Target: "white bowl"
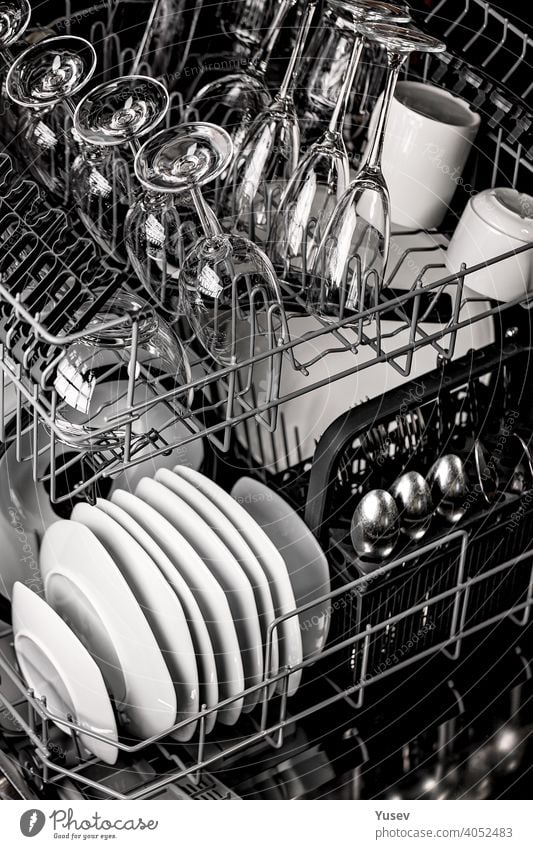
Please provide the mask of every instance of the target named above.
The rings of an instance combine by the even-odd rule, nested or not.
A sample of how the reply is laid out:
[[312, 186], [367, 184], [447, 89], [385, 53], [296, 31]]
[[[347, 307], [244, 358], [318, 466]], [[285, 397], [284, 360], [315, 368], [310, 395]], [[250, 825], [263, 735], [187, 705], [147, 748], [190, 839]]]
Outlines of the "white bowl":
[[[515, 251], [533, 240], [533, 197], [509, 188], [493, 188], [480, 193], [469, 200], [448, 247], [447, 264], [450, 272], [459, 273], [464, 263], [467, 268], [486, 263], [492, 259], [510, 251]], [[522, 252], [465, 276], [465, 283], [469, 288], [489, 298], [503, 302], [526, 296], [533, 286], [533, 249]]]

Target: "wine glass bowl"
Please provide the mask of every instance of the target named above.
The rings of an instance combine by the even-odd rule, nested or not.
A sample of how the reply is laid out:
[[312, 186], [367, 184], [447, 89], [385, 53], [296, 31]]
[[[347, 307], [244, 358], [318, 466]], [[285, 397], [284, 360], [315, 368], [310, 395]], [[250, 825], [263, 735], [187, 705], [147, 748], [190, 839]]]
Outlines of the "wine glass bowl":
[[387, 53], [388, 69], [383, 99], [373, 134], [368, 143], [360, 170], [339, 200], [326, 228], [312, 266], [307, 293], [307, 305], [309, 310], [329, 323], [352, 316], [357, 325], [358, 313], [378, 304], [388, 258], [390, 237], [390, 201], [388, 189], [381, 167], [382, 152], [388, 117], [396, 84], [401, 68], [412, 51], [440, 52], [446, 48], [444, 44], [412, 26], [378, 21], [371, 23], [367, 21], [356, 24], [362, 36], [383, 46]]
[[[192, 381], [188, 360], [181, 343], [167, 324], [140, 298], [119, 291], [113, 298], [89, 324], [85, 336], [68, 347], [56, 367], [54, 387], [59, 399], [55, 421], [62, 442], [76, 448], [92, 451], [120, 447], [127, 437], [130, 405], [158, 398], [152, 383], [158, 379], [168, 381], [174, 386], [186, 385]], [[151, 407], [132, 424], [132, 435], [141, 436], [149, 432], [154, 416]], [[137, 321], [137, 333], [134, 341], [131, 321], [107, 329], [101, 325], [127, 314]], [[130, 396], [132, 349], [135, 343], [134, 393]], [[189, 405], [192, 399], [190, 392], [184, 403]], [[119, 417], [115, 426], [112, 417]]]
[[230, 365], [238, 359], [247, 359], [252, 356], [262, 337], [269, 335], [265, 324], [258, 320], [258, 315], [266, 316], [272, 304], [281, 304], [280, 292], [275, 273], [267, 257], [248, 239], [241, 235], [222, 235], [202, 238], [184, 260], [179, 280], [183, 312], [196, 336], [204, 348], [218, 364], [225, 366]]
[[214, 216], [210, 209], [194, 203], [191, 193], [191, 186], [196, 188], [215, 180], [228, 166], [232, 156], [232, 144], [227, 132], [210, 123], [187, 123], [157, 133], [144, 144], [135, 158], [135, 175], [146, 192], [131, 207], [126, 219], [125, 234], [128, 256], [139, 279], [169, 320], [175, 320], [181, 312], [181, 289], [178, 279], [187, 252], [196, 244], [198, 237], [197, 226], [199, 209], [201, 224], [203, 215], [211, 224]]
[[158, 81], [142, 75], [133, 75], [119, 78], [96, 87], [81, 100], [76, 109], [74, 117], [74, 124], [76, 131], [83, 141], [90, 145], [102, 147], [120, 145], [151, 132], [164, 118], [169, 106], [169, 95], [164, 85]]
[[29, 167], [36, 178], [51, 192], [61, 196], [65, 202], [70, 194], [70, 176], [73, 142], [72, 133], [73, 95], [80, 91], [92, 76], [96, 66], [96, 53], [91, 44], [85, 39], [72, 36], [58, 36], [45, 39], [31, 46], [17, 57], [11, 66], [6, 79], [6, 91], [9, 98], [15, 103], [23, 107], [17, 127], [21, 154], [27, 158]]
[[232, 145], [230, 137], [226, 131], [214, 124], [197, 122], [181, 124], [177, 127], [162, 131], [150, 139], [139, 152], [135, 161], [135, 172], [138, 179], [144, 187], [156, 193], [180, 193], [188, 190], [192, 184], [198, 187], [215, 180], [227, 167], [232, 157]]
[[3, 0], [0, 3], [0, 52], [18, 41], [28, 27], [31, 15], [31, 7], [28, 0]]
[[337, 203], [342, 196], [349, 182], [349, 160], [343, 137], [343, 125], [364, 43], [358, 28], [360, 20], [404, 20], [407, 14], [401, 8], [373, 0], [343, 0], [337, 4], [336, 0], [331, 0], [330, 7], [350, 14], [349, 22], [340, 17], [341, 25], [337, 24], [341, 33], [346, 29], [351, 30], [351, 45], [349, 58], [330, 118], [327, 130], [309, 149], [299, 164], [282, 197], [270, 232], [270, 253], [276, 268], [281, 268], [284, 276], [293, 271], [303, 272], [302, 281], [304, 283], [307, 269], [313, 267], [317, 251]]
[[191, 100], [188, 107], [187, 117], [194, 115], [195, 120], [205, 120], [224, 126], [230, 134], [234, 147], [234, 155], [240, 149], [246, 130], [253, 118], [271, 104], [272, 98], [265, 80], [269, 60], [280, 34], [282, 25], [290, 8], [295, 4], [296, 0], [281, 0], [272, 7], [272, 17], [266, 30], [260, 39], [257, 48], [243, 71], [226, 75], [202, 87]]
[[95, 50], [89, 42], [82, 38], [71, 36], [58, 36], [41, 41], [25, 50], [15, 61], [8, 74], [6, 81], [6, 86], [9, 97], [20, 106], [50, 108], [63, 100], [74, 96], [88, 81], [93, 75], [97, 62]]
[[131, 75], [98, 86], [87, 94], [76, 107], [73, 120], [75, 133], [82, 144], [82, 150], [72, 165], [72, 191], [80, 217], [89, 232], [105, 251], [122, 258], [123, 224], [129, 207], [133, 201], [134, 174], [131, 148], [136, 149], [137, 140], [151, 131], [164, 119], [169, 107], [169, 94], [160, 82], [141, 75]]
[[221, 202], [224, 218], [231, 218], [234, 231], [244, 232], [259, 244], [266, 244], [273, 217], [279, 205], [281, 197], [297, 167], [300, 147], [300, 128], [294, 100], [294, 91], [302, 51], [317, 4], [317, 0], [309, 0], [305, 5], [295, 44], [280, 87], [272, 103], [256, 116], [245, 135], [222, 193]]

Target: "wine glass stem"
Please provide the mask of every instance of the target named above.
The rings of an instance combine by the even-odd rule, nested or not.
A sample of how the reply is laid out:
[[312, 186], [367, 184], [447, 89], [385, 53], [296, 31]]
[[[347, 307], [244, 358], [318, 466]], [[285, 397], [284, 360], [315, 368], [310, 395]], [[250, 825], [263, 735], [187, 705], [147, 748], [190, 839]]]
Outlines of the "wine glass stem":
[[190, 192], [191, 196], [205, 235], [208, 239], [220, 236], [223, 232], [215, 216], [206, 203], [201, 191], [197, 186], [192, 186]]
[[381, 107], [373, 136], [370, 142], [364, 164], [365, 166], [378, 170], [381, 168], [381, 162], [386, 128], [396, 86], [400, 71], [406, 59], [408, 54], [388, 52], [388, 68], [384, 92]]
[[349, 95], [352, 88], [355, 75], [361, 56], [364, 43], [364, 38], [360, 35], [356, 35], [353, 44], [348, 66], [346, 71], [341, 90], [330, 119], [328, 130], [331, 135], [335, 134], [342, 133], [346, 112]]
[[130, 138], [128, 143], [134, 159], [135, 159], [136, 156], [141, 147], [140, 143], [138, 139], [134, 137]]
[[289, 10], [297, 0], [281, 0], [277, 6], [277, 10], [266, 32], [249, 64], [249, 70], [261, 78], [265, 76], [268, 64], [273, 50], [279, 37], [282, 25]]
[[311, 0], [306, 5], [302, 22], [299, 28], [296, 41], [279, 91], [276, 100], [281, 101], [292, 98], [296, 75], [297, 66], [301, 60], [302, 49], [308, 34], [311, 23], [317, 4], [318, 0]]
[[137, 74], [144, 55], [145, 50], [152, 33], [153, 27], [161, 6], [163, 0], [153, 0], [153, 2], [149, 17], [146, 24], [144, 32], [134, 59], [130, 74]]

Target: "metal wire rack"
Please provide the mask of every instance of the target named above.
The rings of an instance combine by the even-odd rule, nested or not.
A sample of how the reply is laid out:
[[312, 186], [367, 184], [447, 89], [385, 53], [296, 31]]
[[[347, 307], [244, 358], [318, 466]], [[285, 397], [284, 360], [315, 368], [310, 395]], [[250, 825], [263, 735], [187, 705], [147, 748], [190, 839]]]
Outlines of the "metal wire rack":
[[[136, 349], [132, 346], [126, 404], [99, 429], [102, 436], [121, 424], [127, 432], [124, 445], [97, 452], [75, 451], [59, 456], [56, 415], [60, 403], [53, 385], [54, 366], [70, 344], [87, 336], [87, 323], [95, 313], [94, 289], [99, 289], [99, 306], [119, 287], [128, 290], [137, 287], [128, 271], [100, 255], [91, 241], [79, 242], [64, 211], [53, 210], [32, 181], [21, 178], [16, 161], [4, 155], [0, 159], [0, 217], [4, 254], [0, 269], [0, 439], [16, 443], [18, 459], [33, 463], [34, 479], [48, 483], [52, 503], [91, 493], [99, 479], [205, 436], [223, 451], [235, 446], [232, 437], [238, 426], [261, 429], [268, 437], [276, 428], [276, 410], [284, 403], [383, 363], [409, 379], [416, 351], [429, 350], [446, 371], [424, 379], [424, 396], [432, 404], [444, 373], [460, 389], [470, 381], [500, 367], [501, 358], [478, 352], [474, 364], [469, 356], [452, 370], [460, 330], [530, 303], [530, 296], [495, 306], [464, 291], [472, 268], [450, 276], [441, 258], [420, 269], [414, 248], [400, 253], [389, 270], [389, 287], [405, 268], [415, 267], [409, 288], [362, 311], [355, 336], [348, 331], [351, 318], [281, 341], [273, 332], [273, 321], [262, 329], [262, 348], [245, 361], [218, 369], [182, 330], [194, 378], [180, 386], [169, 385], [169, 374], [160, 376], [152, 399], [135, 396]], [[300, 665], [309, 680], [319, 676], [324, 684], [319, 699], [306, 700], [306, 686], [293, 705], [287, 699], [287, 682], [294, 669], [286, 669], [255, 687], [262, 693], [261, 706], [240, 736], [213, 750], [205, 733], [207, 710], [187, 721], [200, 723], [195, 747], [179, 747], [171, 770], [123, 793], [102, 780], [96, 763], [84, 760], [75, 722], [60, 720], [73, 731], [68, 765], [54, 757], [47, 742], [55, 736], [54, 718], [45, 704], [28, 691], [15, 668], [0, 654], [0, 706], [34, 751], [33, 776], [45, 783], [71, 782], [112, 798], [146, 798], [178, 782], [186, 782], [186, 795], [226, 792], [210, 782], [209, 769], [260, 741], [280, 748], [288, 727], [344, 699], [360, 708], [371, 686], [425, 658], [459, 659], [464, 638], [507, 618], [520, 628], [528, 624], [533, 596], [531, 516], [518, 497], [508, 497], [491, 518], [499, 517], [498, 529], [486, 530], [482, 511], [458, 531], [440, 531], [424, 545], [408, 550], [367, 576], [353, 572], [353, 553], [347, 543], [346, 510], [367, 480], [375, 453], [402, 443], [423, 463], [424, 436], [415, 407], [423, 406], [416, 392], [404, 412], [401, 439], [376, 439], [372, 451], [350, 432], [349, 456], [324, 466], [320, 443], [313, 464], [292, 468], [271, 480], [309, 489], [306, 519], [327, 547], [336, 581], [331, 593], [272, 622], [266, 653], [266, 669], [273, 634], [285, 619], [297, 616], [302, 628], [317, 603], [329, 605], [333, 621], [331, 639], [319, 662], [309, 658]], [[501, 182], [517, 187], [531, 176], [533, 156], [528, 86], [517, 99], [510, 92], [530, 56], [531, 40], [480, 0], [469, 0], [466, 11], [478, 8], [487, 18], [481, 34], [466, 41], [462, 49], [411, 67], [409, 73], [461, 93], [487, 112], [483, 154], [471, 165], [472, 185], [481, 188]], [[298, 358], [299, 345], [325, 340], [321, 355], [342, 362], [342, 368], [319, 381], [310, 380], [289, 393], [259, 398], [254, 374], [292, 368], [305, 379], [318, 357]], [[100, 22], [93, 23], [93, 39], [106, 45], [106, 77], [129, 71], [137, 59], [139, 72], [152, 70]], [[169, 746], [166, 736], [132, 743], [121, 739], [118, 745], [125, 762]], [[301, 280], [284, 281], [284, 311], [289, 327], [303, 309]], [[387, 397], [379, 414], [391, 433], [398, 428], [398, 412], [408, 397], [408, 383], [403, 396]], [[182, 114], [187, 97], [182, 70], [192, 53], [171, 81], [173, 110], [169, 123]], [[515, 36], [521, 43], [499, 85], [489, 76], [496, 54], [510, 52]], [[161, 403], [167, 410], [166, 420], [138, 435], [133, 426]], [[481, 36], [494, 19], [502, 28], [502, 39], [479, 59]], [[8, 382], [15, 388], [15, 416], [6, 428], [4, 415]], [[369, 416], [373, 427], [377, 423], [376, 408], [372, 401], [358, 408], [358, 429]], [[127, 325], [134, 331], [142, 316], [130, 313], [96, 329]], [[68, 492], [56, 491], [57, 480], [79, 464], [83, 472], [69, 479]], [[451, 0], [443, 0], [427, 17], [428, 26], [443, 18]], [[440, 433], [462, 413], [453, 405], [454, 415], [439, 422]], [[520, 534], [504, 533], [520, 511]], [[281, 684], [281, 696], [268, 699], [271, 684]], [[428, 328], [427, 318], [431, 312], [446, 316]], [[495, 533], [504, 534], [504, 548], [494, 546]], [[76, 322], [64, 322], [76, 304]], [[188, 432], [176, 436], [177, 419]], [[16, 696], [5, 697], [6, 681]], [[492, 259], [488, 268], [512, 254]], [[203, 70], [193, 80], [199, 86]]]
[[[411, 545], [370, 573], [359, 573], [346, 536], [345, 523], [353, 503], [346, 490], [349, 476], [344, 454], [349, 446], [352, 468], [361, 445], [353, 447], [370, 417], [377, 428], [392, 410], [397, 417], [397, 393], [389, 393], [377, 418], [373, 401], [360, 410], [356, 434], [345, 421], [335, 425], [340, 434], [318, 448], [326, 458], [312, 466], [306, 519], [326, 543], [334, 576], [333, 590], [272, 622], [265, 650], [265, 669], [269, 669], [272, 636], [285, 620], [298, 616], [300, 629], [311, 627], [312, 608], [327, 605], [333, 624], [327, 646], [319, 658], [310, 657], [245, 691], [261, 693], [260, 706], [247, 720], [248, 724], [213, 748], [205, 731], [207, 715], [242, 697], [243, 693], [176, 725], [173, 730], [198, 721], [199, 729], [197, 743], [173, 749], [165, 734], [142, 741], [119, 740], [121, 759], [147, 757], [155, 746], [170, 746], [175, 755], [175, 768], [124, 795], [95, 778], [95, 762], [84, 760], [77, 738], [76, 722], [60, 720], [73, 731], [72, 743], [62, 743], [71, 752], [66, 763], [51, 756], [49, 743], [57, 717], [27, 689], [16, 671], [0, 653], [1, 684], [0, 703], [15, 727], [32, 742], [41, 781], [61, 783], [62, 777], [113, 798], [145, 798], [182, 779], [199, 780], [201, 773], [261, 742], [280, 748], [288, 728], [343, 699], [360, 709], [371, 687], [424, 658], [458, 660], [464, 639], [507, 618], [519, 629], [527, 625], [533, 600], [532, 509], [524, 496], [506, 496], [499, 507], [488, 510], [473, 506], [463, 527], [452, 531], [437, 527], [426, 545]], [[439, 393], [439, 404], [447, 409], [440, 416], [458, 440], [473, 422], [461, 414], [470, 397], [464, 385], [486, 387], [486, 374], [496, 374], [496, 385], [490, 384], [492, 395], [505, 390], [510, 404], [520, 400], [507, 385], [500, 390], [502, 362], [485, 354], [473, 369], [470, 356], [448, 367], [446, 389]], [[404, 418], [435, 402], [435, 394], [442, 383], [441, 371], [428, 377], [423, 398], [413, 396]], [[293, 702], [287, 698], [288, 677], [299, 669], [305, 670], [304, 684]], [[514, 360], [515, 370], [532, 356], [530, 349], [512, 349], [503, 356], [506, 367]], [[309, 697], [313, 679], [322, 681], [319, 696]], [[269, 699], [272, 683], [281, 684], [281, 695]], [[391, 477], [395, 465], [384, 465], [382, 474]], [[398, 463], [404, 447], [398, 437]], [[5, 682], [11, 686], [11, 698], [5, 696]], [[520, 533], [514, 532], [519, 515]], [[424, 456], [413, 452], [417, 463]], [[83, 733], [102, 739], [84, 728]]]
[[[328, 326], [317, 321], [312, 331], [295, 337], [273, 333], [274, 323], [286, 320], [283, 314], [271, 317], [253, 354], [240, 363], [220, 368], [191, 346], [191, 365], [194, 379], [182, 386], [169, 386], [169, 375], [161, 375], [155, 396], [136, 395], [132, 377], [114, 413], [98, 429], [103, 441], [119, 425], [127, 430], [124, 445], [88, 454], [80, 448], [77, 459], [69, 454], [69, 466], [83, 466], [84, 474], [70, 494], [55, 492], [55, 476], [67, 473], [67, 468], [55, 459], [62, 435], [55, 421], [61, 402], [53, 388], [53, 367], [69, 344], [85, 336], [83, 317], [74, 328], [65, 321], [69, 299], [81, 304], [98, 283], [114, 275], [109, 288], [136, 286], [128, 271], [99, 256], [86, 240], [80, 256], [78, 242], [68, 235], [72, 227], [65, 212], [48, 210], [46, 199], [31, 181], [20, 179], [15, 161], [4, 156], [0, 165], [2, 180], [0, 205], [6, 241], [0, 281], [3, 327], [0, 333], [0, 408], [6, 408], [5, 389], [10, 381], [16, 391], [18, 430], [2, 436], [17, 441], [19, 459], [33, 460], [47, 452], [50, 460], [44, 481], [49, 483], [53, 503], [87, 491], [88, 495], [101, 478], [160, 454], [177, 450], [204, 435], [226, 451], [238, 425], [244, 433], [258, 428], [268, 437], [276, 428], [278, 407], [288, 401], [385, 362], [405, 379], [411, 376], [415, 354], [422, 349], [433, 352], [434, 360], [454, 358], [458, 332], [529, 301], [529, 296], [497, 307], [467, 292], [468, 272], [449, 276], [441, 255], [421, 269], [416, 262], [416, 247], [400, 252], [388, 270], [390, 288], [401, 273], [412, 268], [410, 288], [361, 312], [356, 334], [349, 332], [350, 318]], [[482, 89], [471, 79], [477, 107], [487, 111], [485, 155], [472, 165], [472, 183], [480, 187], [497, 183], [522, 186], [533, 170], [531, 151], [528, 146], [529, 114], [524, 99], [509, 100], [509, 109], [494, 100], [495, 83], [480, 101]], [[477, 58], [475, 38], [458, 55], [452, 52], [410, 68], [408, 73], [459, 92], [468, 80], [468, 58]], [[130, 46], [123, 46], [106, 19], [92, 22], [96, 43], [104, 46], [104, 74], [115, 75], [117, 68], [127, 69], [136, 59]], [[195, 57], [193, 38], [179, 68], [168, 83], [173, 90], [169, 124], [182, 115], [188, 92], [183, 67], [196, 61], [200, 72], [194, 75], [193, 86], [198, 88], [211, 65]], [[293, 391], [279, 393], [261, 393], [258, 387], [265, 375], [296, 369], [302, 377]], [[301, 294], [305, 281], [305, 273], [298, 279], [284, 282], [284, 306], [290, 329], [292, 316], [306, 314]], [[67, 276], [44, 297], [34, 297], [19, 284], [24, 274], [50, 278], [59, 266]], [[32, 421], [24, 426], [37, 434], [38, 424], [45, 424], [31, 444], [31, 455], [22, 456], [22, 409], [32, 410]], [[510, 82], [527, 62], [531, 40], [523, 35], [523, 48], [502, 81]], [[332, 363], [331, 373], [322, 381], [304, 379], [319, 357], [327, 357]], [[169, 415], [139, 436], [135, 424], [165, 406]], [[449, 297], [452, 302], [446, 320], [428, 326], [423, 319]], [[303, 343], [315, 343], [320, 352], [307, 359], [297, 359]], [[443, 2], [426, 17], [428, 26], [446, 17]], [[501, 51], [516, 33], [514, 25], [503, 23]], [[486, 78], [494, 58], [489, 52], [476, 71]], [[132, 348], [129, 374], [136, 374], [136, 352]], [[134, 336], [135, 315], [122, 318], [131, 325]], [[192, 392], [195, 399], [190, 409], [184, 401]], [[176, 420], [184, 424], [176, 437]], [[507, 257], [493, 259], [488, 267]], [[88, 315], [94, 313], [86, 299]], [[473, 6], [488, 6], [475, 0]]]

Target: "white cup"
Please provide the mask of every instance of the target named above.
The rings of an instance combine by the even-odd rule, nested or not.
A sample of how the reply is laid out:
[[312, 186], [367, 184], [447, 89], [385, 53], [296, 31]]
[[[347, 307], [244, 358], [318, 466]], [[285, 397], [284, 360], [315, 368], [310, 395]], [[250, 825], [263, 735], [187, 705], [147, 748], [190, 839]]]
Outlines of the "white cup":
[[[400, 81], [397, 85], [391, 108], [384, 142], [382, 168], [390, 193], [392, 223], [413, 229], [436, 228], [441, 224], [453, 195], [458, 186], [463, 184], [462, 173], [480, 124], [480, 116], [472, 110], [467, 102], [440, 88], [423, 83], [410, 81]], [[374, 130], [381, 102], [380, 95], [370, 122], [370, 134]]]
[[[447, 266], [452, 273], [460, 272], [463, 263], [469, 268], [486, 262], [510, 251], [515, 251], [533, 240], [533, 197], [508, 188], [496, 188], [484, 191], [470, 198], [448, 247], [446, 261]], [[503, 302], [524, 296], [533, 289], [533, 248], [499, 261], [465, 277], [465, 285], [486, 297]]]

